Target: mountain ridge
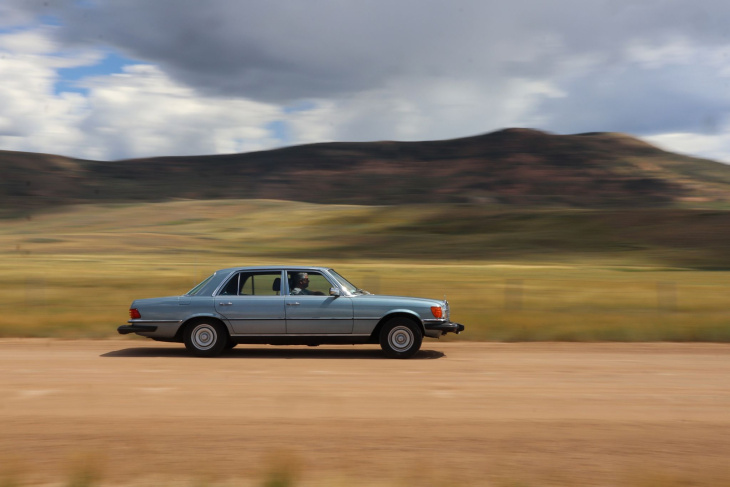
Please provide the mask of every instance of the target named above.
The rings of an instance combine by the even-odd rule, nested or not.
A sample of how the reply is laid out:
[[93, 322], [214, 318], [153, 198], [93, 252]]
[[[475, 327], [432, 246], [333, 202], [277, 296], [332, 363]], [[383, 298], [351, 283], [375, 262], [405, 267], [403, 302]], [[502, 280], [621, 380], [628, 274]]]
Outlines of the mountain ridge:
[[626, 134], [607, 132], [557, 135], [533, 129], [511, 128], [489, 133], [453, 139], [412, 142], [389, 141], [316, 143], [240, 154], [142, 158], [114, 161], [93, 161], [46, 154], [0, 151], [0, 203], [7, 209], [25, 211], [58, 205], [92, 202], [161, 201], [178, 198], [199, 199], [278, 199], [319, 203], [362, 204], [465, 203], [528, 207], [535, 206], [591, 208], [616, 207], [657, 207], [730, 202], [730, 167], [718, 162], [671, 153]]

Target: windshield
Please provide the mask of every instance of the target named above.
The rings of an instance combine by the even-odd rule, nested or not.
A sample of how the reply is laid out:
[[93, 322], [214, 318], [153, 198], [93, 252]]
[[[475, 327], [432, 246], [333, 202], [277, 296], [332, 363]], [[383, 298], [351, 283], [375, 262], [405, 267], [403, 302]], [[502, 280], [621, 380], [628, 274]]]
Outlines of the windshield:
[[186, 295], [191, 296], [193, 296], [197, 294], [204, 286], [209, 281], [215, 276], [215, 273], [214, 273], [197, 285], [192, 289], [188, 292], [187, 291]]
[[365, 294], [370, 294], [366, 291], [358, 288], [331, 268], [330, 273], [347, 292], [351, 294], [356, 294], [360, 293]]

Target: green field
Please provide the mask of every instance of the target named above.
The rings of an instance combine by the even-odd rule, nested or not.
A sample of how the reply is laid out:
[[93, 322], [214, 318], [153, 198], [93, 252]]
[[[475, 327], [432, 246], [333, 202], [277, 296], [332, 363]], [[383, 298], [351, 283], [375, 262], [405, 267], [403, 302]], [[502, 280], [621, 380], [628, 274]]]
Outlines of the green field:
[[455, 205], [382, 207], [322, 205], [275, 201], [222, 200], [64, 207], [22, 219], [0, 220], [0, 336], [115, 337], [116, 327], [126, 322], [128, 306], [134, 298], [182, 294], [213, 271], [225, 266], [283, 263], [329, 265], [372, 292], [442, 298], [445, 294], [452, 305], [452, 318], [466, 325], [468, 330], [457, 339], [516, 341], [528, 340], [611, 341], [730, 341], [730, 312], [727, 307], [730, 279], [730, 212], [718, 210], [501, 210]]

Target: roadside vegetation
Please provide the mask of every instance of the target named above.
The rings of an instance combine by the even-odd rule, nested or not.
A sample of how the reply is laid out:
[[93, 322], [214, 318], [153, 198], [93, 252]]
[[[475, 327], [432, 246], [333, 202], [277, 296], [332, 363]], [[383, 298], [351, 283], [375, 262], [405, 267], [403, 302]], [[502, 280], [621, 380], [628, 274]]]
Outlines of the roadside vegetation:
[[[357, 479], [341, 476], [324, 478], [305, 472], [300, 459], [293, 455], [288, 455], [283, 458], [272, 458], [256, 472], [244, 478], [222, 479], [214, 475], [202, 476], [191, 479], [153, 477], [135, 482], [115, 482], [104, 476], [104, 463], [97, 455], [71, 459], [66, 473], [58, 478], [63, 479], [51, 485], [62, 487], [111, 487], [121, 485], [128, 487], [144, 486], [169, 487], [407, 487], [415, 485], [426, 487], [534, 487], [549, 485], [559, 485], [565, 487], [581, 487], [586, 485], [586, 479], [578, 475], [572, 477], [570, 473], [558, 474], [553, 478], [538, 478], [524, 473], [495, 471], [489, 479], [462, 478], [458, 475], [433, 472], [433, 468], [426, 468], [423, 472], [405, 468], [400, 478], [388, 480], [378, 479]], [[708, 471], [690, 474], [674, 471], [653, 472], [646, 469], [637, 469], [613, 475], [614, 481], [599, 478], [591, 479], [590, 485], [620, 485], [624, 487], [725, 487], [730, 485], [723, 471]], [[22, 463], [17, 460], [0, 468], [0, 487], [24, 487], [38, 484]]]
[[452, 319], [467, 325], [467, 333], [449, 339], [513, 341], [553, 340], [572, 341], [693, 341], [730, 342], [730, 312], [726, 306], [730, 287], [730, 212], [723, 210], [499, 210], [464, 205], [380, 206], [321, 205], [263, 200], [221, 200], [63, 207], [21, 219], [0, 219], [0, 337], [113, 337], [117, 326], [126, 322], [128, 306], [134, 298], [182, 294], [213, 271], [226, 266], [283, 263], [330, 265], [371, 292], [442, 298], [445, 294], [452, 306]]

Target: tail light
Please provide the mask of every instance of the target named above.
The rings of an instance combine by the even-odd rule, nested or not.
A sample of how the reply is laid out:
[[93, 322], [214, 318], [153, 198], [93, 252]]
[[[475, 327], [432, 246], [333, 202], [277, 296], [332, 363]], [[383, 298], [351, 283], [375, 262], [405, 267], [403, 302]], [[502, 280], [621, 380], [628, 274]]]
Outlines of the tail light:
[[138, 309], [134, 308], [130, 308], [129, 313], [131, 319], [140, 319], [141, 317], [141, 315]]

